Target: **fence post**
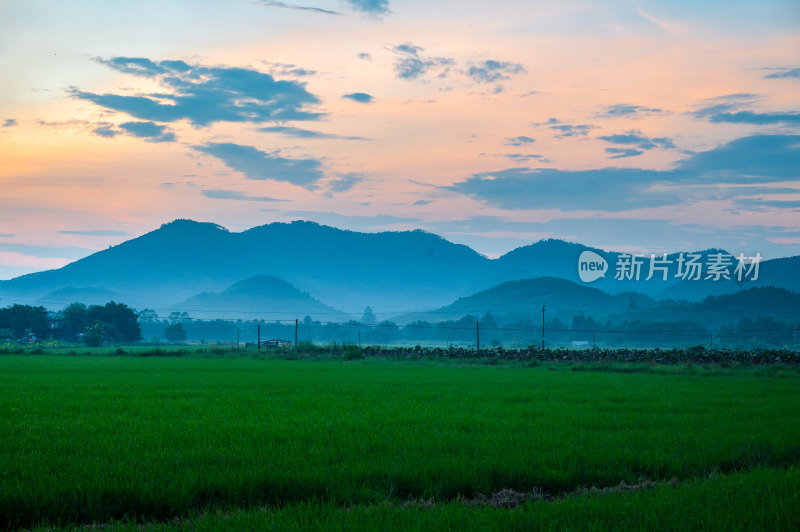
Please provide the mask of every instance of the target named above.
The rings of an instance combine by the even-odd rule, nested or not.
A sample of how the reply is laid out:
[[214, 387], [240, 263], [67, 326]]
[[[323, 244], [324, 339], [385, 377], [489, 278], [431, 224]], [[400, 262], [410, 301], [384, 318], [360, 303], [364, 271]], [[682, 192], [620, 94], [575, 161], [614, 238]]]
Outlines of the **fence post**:
[[545, 347], [545, 312], [546, 308], [544, 304], [541, 309], [542, 313], [542, 349], [546, 348]]

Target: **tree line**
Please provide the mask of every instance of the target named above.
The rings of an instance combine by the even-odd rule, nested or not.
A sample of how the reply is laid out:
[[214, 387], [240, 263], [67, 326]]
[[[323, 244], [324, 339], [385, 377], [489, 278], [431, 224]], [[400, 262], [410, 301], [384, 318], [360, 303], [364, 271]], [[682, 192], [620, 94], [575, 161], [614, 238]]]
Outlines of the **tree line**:
[[[0, 340], [51, 339], [97, 346], [107, 343], [135, 343], [144, 339], [151, 343], [172, 342], [252, 343], [274, 339], [293, 341], [295, 336], [295, 322], [208, 320], [193, 319], [186, 313], [174, 312], [164, 319], [148, 308], [138, 313], [125, 304], [112, 301], [103, 305], [72, 304], [58, 312], [51, 312], [42, 306], [14, 305], [0, 309]], [[659, 347], [700, 345], [751, 348], [762, 346], [796, 348], [800, 343], [800, 324], [783, 322], [769, 317], [745, 318], [721, 326], [711, 327], [699, 320], [658, 321], [634, 319], [614, 323], [579, 314], [566, 323], [557, 317], [547, 319], [544, 324], [545, 345]], [[299, 321], [297, 332], [299, 342], [388, 345], [392, 344], [477, 345], [479, 336], [482, 347], [541, 345], [542, 322], [531, 317], [500, 320], [488, 312], [480, 317], [468, 315], [456, 320], [432, 322], [419, 320], [403, 325], [387, 320], [379, 322], [368, 307], [361, 319], [340, 323], [320, 322], [307, 315]]]
[[[782, 347], [796, 348], [800, 343], [800, 325], [783, 322], [769, 318], [743, 319], [721, 327], [710, 327], [697, 320], [660, 321], [635, 319], [614, 323], [607, 321], [603, 322], [581, 314], [566, 322], [556, 317], [545, 320], [544, 334], [546, 345], [597, 347], [670, 347], [704, 345], [708, 347], [735, 347], [739, 348]], [[435, 322], [420, 320], [401, 325], [388, 320], [380, 321], [369, 317], [342, 323], [320, 322], [307, 315], [298, 321], [297, 334], [299, 342], [375, 345], [398, 345], [407, 344], [476, 346], [479, 335], [481, 347], [522, 347], [541, 344], [542, 322], [527, 318], [502, 322], [487, 312], [482, 316], [467, 315], [459, 319]], [[295, 335], [295, 321], [195, 320], [185, 314], [173, 313], [166, 319], [151, 314], [151, 319], [141, 321], [144, 338], [150, 341], [201, 342], [254, 344], [259, 339], [263, 341], [278, 339], [293, 342]]]
[[90, 346], [98, 346], [104, 343], [129, 343], [141, 341], [142, 337], [137, 313], [125, 304], [112, 301], [102, 305], [94, 305], [88, 306], [82, 303], [73, 303], [59, 312], [49, 312], [45, 307], [16, 304], [0, 309], [0, 338], [7, 340], [50, 339], [72, 342], [81, 341]]

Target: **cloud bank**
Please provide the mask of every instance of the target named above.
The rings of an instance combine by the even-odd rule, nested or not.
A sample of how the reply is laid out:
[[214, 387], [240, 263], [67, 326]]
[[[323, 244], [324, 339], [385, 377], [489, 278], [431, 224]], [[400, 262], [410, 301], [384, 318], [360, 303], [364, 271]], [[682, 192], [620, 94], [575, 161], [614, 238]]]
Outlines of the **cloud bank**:
[[97, 61], [117, 71], [156, 81], [165, 92], [135, 95], [103, 94], [84, 91], [74, 88], [69, 91], [73, 97], [92, 102], [108, 110], [127, 114], [140, 120], [160, 122], [173, 122], [184, 119], [197, 126], [207, 126], [217, 122], [251, 122], [316, 120], [322, 117], [320, 113], [313, 112], [308, 109], [319, 103], [319, 98], [307, 91], [304, 84], [295, 80], [276, 80], [268, 74], [251, 69], [235, 67], [211, 67], [189, 64], [183, 61], [165, 61], [155, 62], [145, 58], [116, 57]]

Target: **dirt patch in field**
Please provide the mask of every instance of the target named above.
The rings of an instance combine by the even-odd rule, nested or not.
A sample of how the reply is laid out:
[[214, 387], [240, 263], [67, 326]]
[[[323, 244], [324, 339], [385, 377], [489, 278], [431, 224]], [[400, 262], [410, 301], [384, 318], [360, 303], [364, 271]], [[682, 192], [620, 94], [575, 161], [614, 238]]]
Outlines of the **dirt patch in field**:
[[460, 503], [470, 506], [490, 506], [498, 508], [513, 508], [526, 502], [541, 499], [547, 499], [552, 497], [548, 493], [534, 488], [534, 490], [527, 492], [522, 492], [509, 489], [503, 489], [488, 496], [479, 493], [475, 498], [470, 499], [468, 498], [459, 500]]
[[[499, 508], [514, 508], [529, 501], [542, 500], [551, 500], [573, 496], [606, 495], [622, 492], [633, 492], [651, 489], [664, 485], [677, 486], [679, 481], [676, 477], [666, 481], [657, 482], [643, 478], [633, 484], [622, 480], [618, 485], [603, 487], [592, 486], [588, 487], [581, 487], [573, 491], [561, 493], [555, 496], [543, 490], [536, 488], [530, 491], [518, 491], [510, 489], [503, 489], [489, 495], [479, 494], [473, 498], [461, 497], [455, 501], [469, 507], [488, 506]], [[413, 507], [425, 508], [434, 506], [438, 503], [434, 498], [428, 499], [418, 499], [406, 501], [402, 504], [402, 508]]]
[[632, 492], [650, 489], [660, 486], [668, 485], [675, 486], [679, 483], [678, 479], [674, 477], [667, 481], [657, 482], [646, 479], [641, 479], [637, 482], [630, 484], [624, 481], [622, 481], [615, 486], [600, 488], [593, 486], [589, 488], [581, 488], [575, 491], [563, 494], [563, 496], [576, 495], [604, 495], [621, 492]]

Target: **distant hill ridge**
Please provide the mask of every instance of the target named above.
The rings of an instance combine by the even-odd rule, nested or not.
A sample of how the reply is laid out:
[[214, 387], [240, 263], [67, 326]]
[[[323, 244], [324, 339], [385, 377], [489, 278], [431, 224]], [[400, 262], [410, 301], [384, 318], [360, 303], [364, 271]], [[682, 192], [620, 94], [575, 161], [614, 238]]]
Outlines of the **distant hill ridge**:
[[288, 316], [298, 316], [313, 315], [316, 319], [340, 320], [345, 316], [342, 312], [324, 304], [281, 279], [267, 275], [259, 275], [238, 282], [219, 293], [202, 293], [176, 305], [176, 309], [189, 313], [194, 318], [208, 319], [219, 318], [251, 320], [256, 318], [270, 320], [284, 319]]
[[763, 262], [758, 282], [739, 285], [734, 282], [682, 281], [671, 276], [668, 280], [614, 281], [613, 268], [619, 254], [559, 240], [544, 240], [514, 250], [498, 258], [489, 259], [466, 246], [452, 243], [438, 235], [419, 230], [396, 232], [364, 233], [339, 229], [310, 222], [272, 223], [234, 233], [216, 224], [177, 219], [153, 231], [56, 269], [27, 275], [0, 283], [0, 298], [5, 302], [44, 302], [54, 310], [71, 303], [70, 297], [111, 294], [135, 308], [171, 308], [204, 292], [219, 294], [242, 280], [265, 275], [279, 279], [314, 297], [320, 303], [358, 317], [367, 305], [384, 314], [409, 312], [442, 307], [456, 300], [509, 281], [549, 276], [578, 282], [577, 259], [582, 251], [591, 249], [607, 259], [610, 270], [606, 277], [588, 285], [614, 295], [621, 292], [640, 292], [652, 298], [678, 297], [701, 301], [705, 296], [737, 292], [746, 287], [774, 285], [800, 292], [800, 256]]
[[743, 318], [770, 317], [800, 328], [800, 294], [782, 288], [770, 287], [757, 287], [719, 296], [709, 296], [698, 302], [667, 300], [657, 300], [636, 292], [606, 293], [600, 289], [553, 277], [538, 278], [510, 281], [483, 291], [461, 298], [450, 304], [428, 312], [408, 313], [393, 318], [400, 324], [421, 321], [435, 322], [460, 319], [467, 315], [477, 318], [489, 313], [506, 324], [521, 320], [531, 320], [536, 324], [541, 316], [541, 308], [545, 306], [547, 319], [558, 317], [568, 325], [574, 317], [582, 314], [597, 319], [602, 323], [608, 320], [615, 322], [636, 320], [649, 321], [677, 321], [694, 320], [715, 327], [737, 322]]

